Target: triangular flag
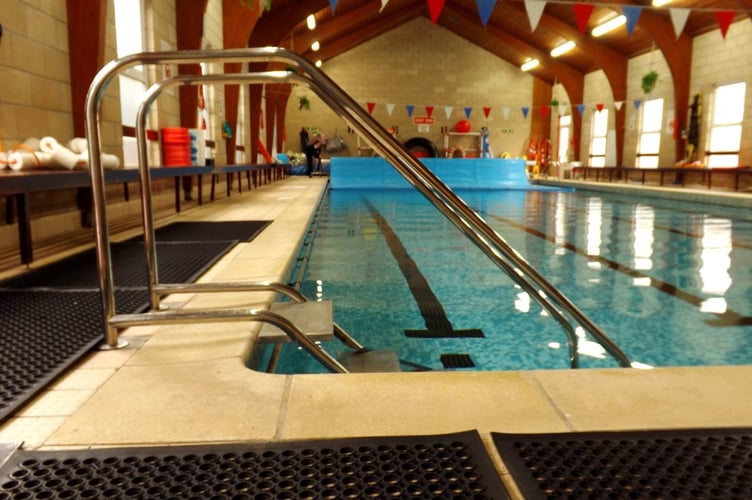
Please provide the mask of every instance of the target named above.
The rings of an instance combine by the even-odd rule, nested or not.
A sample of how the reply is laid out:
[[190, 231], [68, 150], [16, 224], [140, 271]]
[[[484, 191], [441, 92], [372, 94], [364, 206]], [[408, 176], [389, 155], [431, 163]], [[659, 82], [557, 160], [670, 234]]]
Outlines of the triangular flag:
[[484, 107], [483, 110], [485, 118], [488, 119], [491, 109], [490, 107]]
[[723, 38], [725, 39], [729, 27], [735, 16], [735, 12], [731, 11], [716, 11], [716, 15], [721, 31]]
[[614, 104], [616, 110], [619, 111], [620, 111], [624, 103], [624, 101], [615, 101]]
[[629, 35], [632, 36], [634, 28], [640, 15], [642, 11], [642, 6], [622, 6], [622, 11], [626, 19], [626, 27]]
[[551, 108], [547, 105], [540, 107], [540, 112], [542, 117], [544, 118], [548, 117], [550, 109]]
[[602, 103], [597, 103], [596, 106], [597, 111], [600, 112], [604, 109], [604, 104]]
[[464, 110], [466, 118], [467, 119], [469, 119], [472, 111], [472, 107], [465, 107]]
[[375, 103], [371, 102], [367, 102], [367, 106], [369, 114], [371, 114], [372, 113], [375, 106]]
[[641, 104], [641, 100], [637, 99], [636, 98], [633, 102], [634, 107], [637, 111], [639, 109]]
[[578, 104], [577, 107], [578, 111], [581, 116], [583, 115], [586, 107], [584, 104]]
[[453, 107], [451, 106], [445, 106], [444, 109], [447, 121], [450, 118], [453, 111]]
[[430, 14], [430, 17], [433, 24], [436, 24], [444, 6], [445, 0], [427, 0], [428, 5]]
[[521, 110], [524, 118], [527, 118], [529, 111], [530, 108], [528, 107], [522, 107]]
[[503, 107], [502, 108], [502, 114], [505, 120], [508, 119], [510, 114], [511, 108], [507, 106]]
[[391, 103], [387, 103], [389, 104], [386, 104], [387, 111], [389, 116], [391, 116], [395, 107], [395, 104]]
[[559, 104], [558, 108], [558, 112], [560, 115], [564, 115], [566, 112], [566, 105], [564, 104]]
[[530, 24], [531, 28], [531, 32], [535, 31], [543, 12], [545, 8], [546, 2], [539, 0], [525, 0], [524, 4], [526, 9]]
[[682, 33], [687, 20], [690, 13], [690, 9], [682, 8], [671, 8], [669, 10], [675, 33], [677, 39]]
[[495, 6], [496, 0], [477, 0], [477, 5], [480, 17], [484, 27], [486, 27], [488, 23], [491, 14]]
[[594, 4], [580, 4], [578, 3], [573, 5], [573, 8], [576, 16], [578, 28], [581, 33], [585, 33], [587, 27], [588, 21], [594, 9]]
[[330, 6], [332, 13], [334, 13], [335, 12], [338, 0], [329, 0]]
[[428, 117], [431, 117], [434, 109], [434, 106], [426, 106], [425, 109], [426, 113]]
[[379, 12], [383, 11], [383, 10], [386, 6], [387, 5], [389, 0], [381, 0], [381, 7]]
[[406, 105], [406, 109], [408, 114], [408, 117], [411, 117], [414, 111], [414, 105]]

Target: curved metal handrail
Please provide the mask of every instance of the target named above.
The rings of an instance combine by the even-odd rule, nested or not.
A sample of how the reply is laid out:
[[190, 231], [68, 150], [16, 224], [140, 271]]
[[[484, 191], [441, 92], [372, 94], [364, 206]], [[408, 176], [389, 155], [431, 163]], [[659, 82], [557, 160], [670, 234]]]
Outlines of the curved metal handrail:
[[[574, 333], [572, 325], [563, 318], [551, 299], [589, 333], [623, 366], [631, 366], [628, 358], [607, 336], [565, 296], [542, 276], [475, 212], [435, 175], [411, 155], [382, 127], [330, 79], [310, 62], [298, 55], [284, 49], [268, 47], [267, 48], [145, 53], [131, 55], [110, 63], [100, 70], [91, 85], [86, 100], [86, 122], [94, 203], [93, 210], [97, 250], [97, 263], [104, 310], [107, 346], [114, 347], [118, 345], [117, 330], [109, 320], [115, 315], [111, 262], [104, 196], [104, 186], [98, 120], [98, 113], [104, 91], [117, 72], [138, 64], [196, 63], [210, 61], [227, 62], [232, 61], [283, 62], [295, 65], [310, 77], [297, 80], [308, 85], [353, 128], [361, 133], [376, 151], [386, 158], [399, 173], [418, 190], [500, 267], [523, 286], [539, 304], [555, 316], [570, 337]], [[576, 342], [569, 348], [572, 365], [577, 366]]]

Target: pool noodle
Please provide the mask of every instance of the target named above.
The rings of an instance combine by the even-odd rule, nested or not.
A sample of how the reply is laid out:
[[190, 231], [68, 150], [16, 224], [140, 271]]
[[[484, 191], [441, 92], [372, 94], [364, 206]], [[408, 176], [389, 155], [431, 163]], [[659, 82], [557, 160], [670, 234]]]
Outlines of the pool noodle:
[[14, 171], [33, 170], [39, 168], [49, 168], [59, 166], [56, 162], [52, 160], [52, 154], [40, 152], [33, 153], [25, 151], [12, 151], [7, 156], [7, 160], [9, 168]]

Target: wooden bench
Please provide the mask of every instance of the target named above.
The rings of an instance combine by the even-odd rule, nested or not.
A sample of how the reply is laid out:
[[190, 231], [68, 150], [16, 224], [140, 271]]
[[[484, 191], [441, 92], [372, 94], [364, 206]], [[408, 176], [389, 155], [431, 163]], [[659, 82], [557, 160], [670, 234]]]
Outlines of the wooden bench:
[[697, 168], [661, 167], [654, 169], [631, 167], [602, 167], [580, 166], [572, 169], [573, 176], [580, 174], [583, 180], [594, 177], [596, 182], [602, 179], [611, 182], [615, 180], [622, 180], [628, 183], [636, 173], [640, 183], [644, 185], [649, 177], [657, 177], [659, 186], [663, 186], [667, 181], [666, 177], [672, 175], [671, 183], [676, 185], [685, 186], [692, 177], [699, 177], [701, 183], [709, 189], [713, 187], [713, 176], [727, 176], [733, 178], [733, 191], [739, 191], [741, 184], [741, 179], [752, 174], [752, 168], [748, 167], [708, 168]]

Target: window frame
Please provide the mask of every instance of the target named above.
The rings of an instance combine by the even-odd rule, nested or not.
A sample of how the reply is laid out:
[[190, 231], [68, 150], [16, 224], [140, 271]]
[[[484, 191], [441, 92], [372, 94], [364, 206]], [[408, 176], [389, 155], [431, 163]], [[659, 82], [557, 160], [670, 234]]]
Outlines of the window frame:
[[[747, 88], [746, 80], [717, 86], [714, 90], [712, 96], [712, 109], [710, 114], [705, 155], [705, 163], [707, 168], [726, 168], [739, 166], [739, 156], [741, 148], [743, 130], [744, 110]], [[730, 149], [720, 149], [713, 141], [717, 138], [728, 138], [729, 134], [720, 132], [731, 130], [738, 138], [738, 144]], [[729, 107], [731, 116], [719, 117], [720, 107], [725, 104], [726, 98], [734, 104]], [[720, 93], [733, 87], [741, 87], [741, 92], [724, 98], [722, 103]], [[732, 159], [730, 162], [722, 161], [722, 157]], [[737, 117], [736, 115], [735, 111], [739, 112]], [[741, 102], [738, 101], [741, 96]]]
[[[588, 154], [588, 165], [591, 167], [605, 167], [606, 158], [608, 146], [608, 132], [609, 110], [606, 108], [594, 111], [591, 120], [591, 125], [590, 142]], [[600, 119], [602, 119], [603, 131], [602, 135], [599, 134]], [[593, 151], [602, 143], [602, 153]]]

